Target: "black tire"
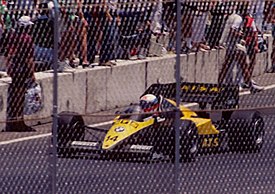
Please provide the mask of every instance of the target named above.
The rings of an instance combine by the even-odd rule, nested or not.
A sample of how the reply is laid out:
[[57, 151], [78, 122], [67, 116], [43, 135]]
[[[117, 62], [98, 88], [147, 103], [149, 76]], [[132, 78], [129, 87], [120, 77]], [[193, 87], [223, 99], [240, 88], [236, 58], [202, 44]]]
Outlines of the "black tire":
[[58, 115], [58, 119], [57, 140], [57, 147], [58, 155], [63, 157], [68, 156], [75, 152], [75, 150], [71, 148], [70, 147], [70, 143], [73, 141], [80, 141], [84, 140], [85, 132], [85, 127], [83, 118], [78, 114], [74, 112], [63, 112]]
[[264, 122], [259, 112], [255, 111], [248, 111], [244, 112], [234, 112], [231, 117], [231, 118], [228, 122], [229, 140], [228, 144], [230, 151], [239, 152], [256, 152], [260, 150], [261, 149], [264, 142]]
[[185, 162], [187, 162], [194, 161], [198, 154], [199, 144], [199, 138], [198, 131], [196, 125], [191, 121], [185, 120], [183, 121], [182, 122], [180, 128], [180, 161]]

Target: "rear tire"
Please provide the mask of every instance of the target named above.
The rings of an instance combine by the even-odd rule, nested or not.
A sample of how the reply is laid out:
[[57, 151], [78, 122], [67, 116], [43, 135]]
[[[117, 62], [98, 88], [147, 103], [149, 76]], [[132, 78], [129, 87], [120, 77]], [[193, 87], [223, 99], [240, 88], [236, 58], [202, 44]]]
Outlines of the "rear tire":
[[58, 156], [65, 157], [72, 156], [70, 155], [75, 154], [76, 150], [72, 148], [70, 148], [70, 145], [72, 141], [82, 141], [84, 140], [85, 132], [84, 120], [83, 119], [80, 115], [74, 112], [61, 112], [58, 117], [58, 121], [57, 140], [57, 150]]
[[255, 111], [248, 111], [246, 112], [241, 112], [233, 114], [231, 118], [228, 123], [229, 123], [229, 140], [228, 144], [230, 151], [239, 152], [255, 152], [259, 151], [262, 147], [264, 142], [264, 122], [262, 117], [261, 117], [259, 112]]
[[199, 144], [199, 137], [197, 128], [195, 124], [191, 121], [183, 120], [180, 127], [180, 161], [185, 162], [189, 162], [194, 161], [198, 154]]

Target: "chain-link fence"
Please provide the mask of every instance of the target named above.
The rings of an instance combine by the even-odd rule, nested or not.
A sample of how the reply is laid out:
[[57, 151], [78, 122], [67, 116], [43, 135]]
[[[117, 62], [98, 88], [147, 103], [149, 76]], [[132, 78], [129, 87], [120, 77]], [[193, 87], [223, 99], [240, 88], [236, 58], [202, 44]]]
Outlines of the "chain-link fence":
[[32, 1], [2, 0], [0, 6], [0, 92], [0, 125], [4, 132], [0, 133], [1, 160], [0, 193], [268, 193], [275, 193], [274, 152], [274, 115], [275, 71], [274, 36], [275, 6], [272, 0], [235, 0], [231, 1], [205, 0], [154, 1], [88, 0]]

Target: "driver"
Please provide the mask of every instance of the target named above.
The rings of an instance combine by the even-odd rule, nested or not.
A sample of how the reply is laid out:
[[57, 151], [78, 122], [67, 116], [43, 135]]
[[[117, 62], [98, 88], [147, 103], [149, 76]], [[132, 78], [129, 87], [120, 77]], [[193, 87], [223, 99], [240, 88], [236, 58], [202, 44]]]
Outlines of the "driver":
[[145, 113], [152, 112], [156, 112], [161, 111], [161, 107], [160, 104], [161, 106], [162, 97], [160, 96], [159, 98], [152, 94], [145, 94], [147, 95], [143, 95], [140, 99], [140, 106], [144, 113], [145, 111]]

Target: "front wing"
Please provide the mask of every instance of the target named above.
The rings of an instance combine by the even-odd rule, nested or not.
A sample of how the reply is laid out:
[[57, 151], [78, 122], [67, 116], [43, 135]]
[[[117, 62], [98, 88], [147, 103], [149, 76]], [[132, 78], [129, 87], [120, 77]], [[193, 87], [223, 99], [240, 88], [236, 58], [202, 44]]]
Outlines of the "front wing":
[[154, 146], [148, 145], [132, 144], [128, 144], [123, 146], [118, 146], [118, 148], [116, 148], [109, 150], [105, 150], [100, 147], [102, 147], [102, 143], [97, 141], [72, 141], [68, 146], [59, 148], [60, 151], [59, 154], [60, 157], [71, 157], [69, 158], [78, 157], [86, 157], [98, 159], [124, 160], [131, 161], [141, 161], [155, 159], [162, 159], [166, 158], [162, 155], [159, 155], [155, 153], [154, 152]]

